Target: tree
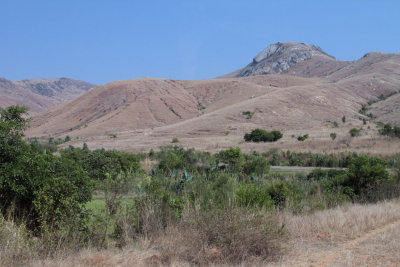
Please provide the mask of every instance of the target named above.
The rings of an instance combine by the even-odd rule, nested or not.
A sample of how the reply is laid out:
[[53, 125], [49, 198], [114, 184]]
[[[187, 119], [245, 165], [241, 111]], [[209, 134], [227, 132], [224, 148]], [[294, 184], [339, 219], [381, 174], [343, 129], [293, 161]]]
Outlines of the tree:
[[386, 168], [386, 163], [381, 159], [374, 157], [370, 157], [362, 155], [355, 158], [352, 163], [348, 168], [347, 173], [347, 179], [345, 184], [353, 189], [355, 194], [358, 195], [362, 192], [372, 189], [380, 183], [385, 180], [389, 179], [389, 174]]
[[10, 162], [21, 156], [23, 152], [27, 149], [27, 144], [21, 139], [24, 135], [24, 130], [28, 127], [29, 119], [23, 117], [27, 115], [28, 109], [23, 106], [15, 105], [17, 106], [11, 106], [4, 109], [0, 108], [0, 164]]
[[3, 216], [13, 213], [13, 219], [17, 221], [24, 220], [30, 230], [40, 231], [61, 229], [67, 225], [73, 227], [84, 218], [84, 205], [91, 197], [91, 185], [86, 172], [73, 162], [64, 158], [42, 153], [22, 140], [23, 132], [27, 127], [29, 121], [26, 117], [28, 108], [19, 106], [12, 106], [5, 109], [0, 109], [0, 211]]

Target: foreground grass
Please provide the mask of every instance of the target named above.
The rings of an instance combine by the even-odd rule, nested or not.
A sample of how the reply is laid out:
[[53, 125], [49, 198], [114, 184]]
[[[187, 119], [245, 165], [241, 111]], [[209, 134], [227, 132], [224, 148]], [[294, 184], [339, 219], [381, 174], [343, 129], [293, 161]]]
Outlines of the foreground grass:
[[[234, 265], [282, 265], [291, 266], [295, 263], [299, 266], [307, 266], [314, 260], [314, 264], [327, 258], [332, 264], [336, 263], [342, 266], [352, 266], [356, 263], [366, 263], [369, 258], [376, 264], [390, 263], [398, 259], [398, 243], [400, 214], [400, 200], [395, 200], [366, 205], [348, 204], [336, 208], [303, 215], [295, 215], [284, 212], [276, 215], [284, 225], [288, 234], [284, 242], [282, 253], [268, 262], [260, 258], [247, 258], [243, 261], [239, 261]], [[92, 248], [88, 248], [77, 251], [61, 251], [52, 258], [38, 255], [35, 246], [28, 246], [23, 234], [23, 229], [18, 228], [10, 222], [1, 221], [1, 234], [2, 240], [0, 258], [1, 266], [13, 266], [17, 265], [36, 266], [157, 266], [165, 265], [180, 266], [188, 266], [194, 264], [188, 255], [190, 249], [198, 249], [198, 255], [197, 264], [201, 264], [228, 265], [224, 260], [210, 262], [209, 259], [221, 257], [224, 249], [222, 246], [204, 246], [204, 239], [208, 234], [217, 235], [229, 224], [217, 223], [214, 229], [205, 229], [196, 227], [192, 225], [170, 225], [166, 231], [152, 238], [137, 239], [137, 242], [121, 249], [107, 249], [99, 251]], [[347, 245], [348, 253], [340, 250], [341, 246], [350, 240], [364, 240], [360, 244], [355, 241], [354, 246]], [[343, 257], [337, 258], [331, 252], [345, 253]], [[378, 257], [379, 252], [384, 252], [384, 257]], [[378, 256], [374, 258], [366, 256], [369, 254]], [[376, 234], [368, 236], [374, 230]], [[365, 255], [364, 259], [357, 255]], [[251, 230], [250, 226], [244, 229]], [[385, 228], [393, 223], [391, 227]]]

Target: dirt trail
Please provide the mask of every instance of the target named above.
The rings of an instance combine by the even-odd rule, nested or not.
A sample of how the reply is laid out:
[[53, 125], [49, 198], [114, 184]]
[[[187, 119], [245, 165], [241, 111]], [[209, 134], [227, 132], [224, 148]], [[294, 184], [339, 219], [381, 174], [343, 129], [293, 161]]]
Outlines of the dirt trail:
[[319, 252], [311, 257], [309, 258], [309, 262], [303, 266], [337, 266], [334, 261], [340, 258], [340, 256], [352, 249], [363, 246], [365, 241], [372, 239], [380, 234], [390, 230], [395, 227], [400, 227], [400, 220], [398, 220], [383, 226], [375, 229], [355, 239], [345, 242], [341, 244], [337, 247], [326, 251]]

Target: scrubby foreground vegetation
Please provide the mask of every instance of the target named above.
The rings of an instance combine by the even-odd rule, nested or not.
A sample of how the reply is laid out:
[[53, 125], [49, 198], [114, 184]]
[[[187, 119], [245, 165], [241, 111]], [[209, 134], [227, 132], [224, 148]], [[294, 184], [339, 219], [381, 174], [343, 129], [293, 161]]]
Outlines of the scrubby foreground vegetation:
[[[383, 159], [366, 155], [348, 154], [326, 155], [271, 151], [264, 154], [243, 154], [240, 148], [232, 148], [214, 154], [173, 146], [161, 147], [159, 151], [151, 151], [147, 154], [134, 154], [120, 151], [90, 150], [85, 145], [81, 148], [71, 147], [52, 152], [36, 141], [29, 144], [23, 140], [23, 133], [29, 122], [24, 116], [27, 110], [19, 105], [0, 110], [0, 261], [4, 266], [32, 264], [36, 262], [69, 257], [83, 250], [119, 249], [139, 247], [154, 251], [155, 256], [148, 259], [167, 265], [179, 262], [189, 264], [230, 264], [275, 262], [288, 252], [287, 243], [298, 234], [306, 234], [312, 222], [304, 224], [311, 216], [352, 203], [374, 203], [399, 197], [400, 191], [399, 155]], [[308, 174], [285, 175], [270, 172], [270, 166], [283, 164], [295, 166], [342, 167], [328, 170], [316, 169]], [[335, 231], [334, 225], [321, 226]], [[394, 171], [388, 173], [387, 166], [392, 167]]]

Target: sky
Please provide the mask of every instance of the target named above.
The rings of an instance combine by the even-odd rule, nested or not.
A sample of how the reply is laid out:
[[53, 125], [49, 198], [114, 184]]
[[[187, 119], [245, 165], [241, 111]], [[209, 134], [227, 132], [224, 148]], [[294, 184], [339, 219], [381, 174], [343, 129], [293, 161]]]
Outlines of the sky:
[[234, 71], [250, 63], [253, 57], [269, 45], [281, 41], [295, 41], [319, 45], [323, 50], [341, 60], [355, 60], [372, 51], [400, 53], [400, 1], [396, 0], [312, 0], [293, 1], [287, 0], [261, 1], [189, 0], [184, 1], [166, 0], [142, 1], [114, 0], [0, 0], [0, 76], [11, 80], [66, 77], [83, 80], [97, 84], [103, 84], [111, 81], [149, 77], [180, 79], [210, 79]]

